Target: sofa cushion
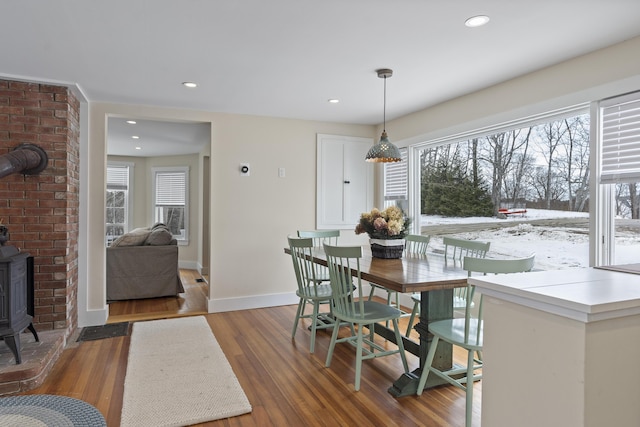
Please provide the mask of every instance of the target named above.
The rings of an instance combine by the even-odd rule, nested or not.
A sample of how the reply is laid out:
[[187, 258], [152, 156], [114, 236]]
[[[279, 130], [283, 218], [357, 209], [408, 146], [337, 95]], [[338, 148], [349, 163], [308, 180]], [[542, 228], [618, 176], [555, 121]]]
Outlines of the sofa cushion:
[[165, 245], [169, 245], [174, 237], [166, 226], [164, 227], [155, 227], [150, 233], [146, 239], [144, 243], [145, 245], [158, 246]]
[[130, 232], [126, 233], [119, 237], [111, 243], [110, 247], [127, 246], [139, 246], [144, 244], [151, 232], [148, 228], [136, 228]]

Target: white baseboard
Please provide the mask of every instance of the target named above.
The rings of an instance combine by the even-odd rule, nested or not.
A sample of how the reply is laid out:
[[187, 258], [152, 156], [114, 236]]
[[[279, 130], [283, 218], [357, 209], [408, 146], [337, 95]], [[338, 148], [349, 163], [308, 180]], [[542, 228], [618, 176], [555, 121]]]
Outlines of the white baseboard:
[[[298, 304], [299, 299], [295, 292], [290, 293], [258, 295], [237, 298], [215, 299], [208, 299], [208, 313], [214, 313], [259, 308], [272, 307], [286, 305]], [[409, 294], [400, 294], [400, 304], [410, 309], [414, 306]], [[364, 297], [368, 298], [370, 287], [367, 283], [363, 283], [363, 289]], [[386, 298], [386, 293], [381, 290], [376, 290], [375, 296]]]
[[183, 260], [179, 260], [179, 265], [177, 266], [181, 269], [198, 270], [199, 263], [196, 261]]
[[208, 312], [213, 313], [260, 308], [297, 304], [300, 300], [294, 291], [289, 293], [260, 295], [236, 298], [216, 299], [208, 299]]

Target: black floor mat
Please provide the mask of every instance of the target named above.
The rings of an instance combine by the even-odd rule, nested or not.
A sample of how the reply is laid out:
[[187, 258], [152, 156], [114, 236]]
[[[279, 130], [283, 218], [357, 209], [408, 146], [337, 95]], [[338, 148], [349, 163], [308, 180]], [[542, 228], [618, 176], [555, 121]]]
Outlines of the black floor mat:
[[76, 342], [96, 340], [128, 335], [129, 331], [129, 322], [122, 322], [120, 323], [116, 323], [99, 326], [92, 326], [83, 328]]

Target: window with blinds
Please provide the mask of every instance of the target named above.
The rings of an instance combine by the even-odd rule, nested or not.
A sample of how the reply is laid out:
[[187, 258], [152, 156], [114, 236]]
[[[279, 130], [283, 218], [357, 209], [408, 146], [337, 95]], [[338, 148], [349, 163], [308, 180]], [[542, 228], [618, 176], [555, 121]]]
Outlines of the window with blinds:
[[108, 246], [112, 240], [128, 231], [129, 203], [130, 189], [130, 165], [112, 163], [107, 165], [106, 215], [106, 242]]
[[613, 98], [600, 102], [601, 138], [602, 155], [601, 160], [601, 173], [600, 180], [602, 184], [640, 182], [640, 91]]
[[403, 161], [394, 163], [384, 163], [384, 195], [385, 205], [390, 201], [407, 200], [408, 196], [408, 150], [405, 148], [400, 149], [402, 160]]
[[154, 188], [153, 192], [154, 196], [154, 221], [163, 223], [169, 227], [173, 236], [180, 242], [186, 243], [188, 234], [188, 168], [153, 168], [154, 180]]

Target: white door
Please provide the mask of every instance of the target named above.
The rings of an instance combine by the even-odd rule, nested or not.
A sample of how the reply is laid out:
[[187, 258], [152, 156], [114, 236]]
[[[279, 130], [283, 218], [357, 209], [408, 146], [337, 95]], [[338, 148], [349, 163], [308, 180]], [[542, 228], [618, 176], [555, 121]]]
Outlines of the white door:
[[365, 161], [366, 154], [373, 143], [373, 139], [332, 135], [317, 134], [317, 206], [316, 229], [347, 229], [354, 228], [358, 221], [361, 213], [370, 210], [373, 206], [373, 165]]

